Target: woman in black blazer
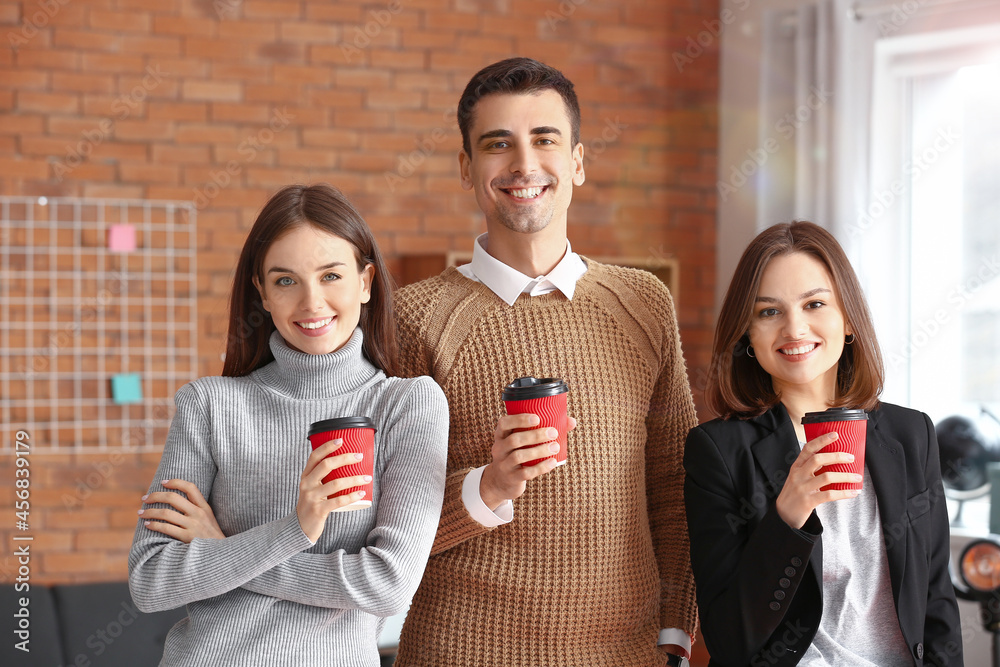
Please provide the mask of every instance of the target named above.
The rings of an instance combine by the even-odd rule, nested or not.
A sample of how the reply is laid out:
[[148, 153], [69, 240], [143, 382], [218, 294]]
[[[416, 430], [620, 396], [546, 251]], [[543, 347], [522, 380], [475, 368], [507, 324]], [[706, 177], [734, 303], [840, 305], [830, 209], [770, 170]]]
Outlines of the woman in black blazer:
[[[949, 576], [949, 530], [934, 429], [926, 414], [879, 402], [884, 366], [860, 284], [837, 241], [823, 229], [807, 221], [773, 226], [758, 235], [742, 255], [723, 305], [716, 333], [706, 399], [720, 417], [690, 431], [685, 448], [685, 499], [701, 627], [712, 665], [736, 666], [793, 665], [963, 665], [959, 614]], [[822, 466], [849, 461], [848, 453], [819, 453], [837, 437], [828, 433], [806, 443], [801, 417], [831, 407], [863, 408], [869, 414], [863, 490], [820, 490], [830, 483], [861, 481], [849, 472], [818, 472]]]

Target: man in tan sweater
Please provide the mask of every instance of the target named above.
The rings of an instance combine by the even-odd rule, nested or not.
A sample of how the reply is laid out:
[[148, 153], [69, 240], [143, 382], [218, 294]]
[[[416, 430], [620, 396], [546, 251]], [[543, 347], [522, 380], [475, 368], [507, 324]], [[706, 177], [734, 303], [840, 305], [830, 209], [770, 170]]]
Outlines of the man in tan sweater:
[[[647, 272], [599, 264], [574, 254], [567, 239], [567, 212], [574, 187], [584, 184], [583, 147], [579, 139], [580, 111], [572, 84], [556, 70], [536, 61], [516, 57], [481, 70], [466, 87], [458, 111], [464, 146], [459, 155], [462, 187], [475, 193], [489, 230], [476, 241], [472, 263], [400, 290], [397, 297], [404, 375], [432, 375], [448, 396], [451, 422], [444, 507], [430, 561], [402, 631], [397, 667], [543, 666], [662, 667], [688, 654], [697, 624], [683, 498], [682, 442], [697, 422], [681, 350], [671, 296], [663, 284]], [[516, 377], [562, 377], [570, 387], [568, 409], [578, 425], [570, 434], [567, 465], [556, 468], [554, 458], [526, 468], [520, 464], [551, 455], [546, 428], [514, 432], [538, 424], [535, 415], [505, 415], [500, 391]]]

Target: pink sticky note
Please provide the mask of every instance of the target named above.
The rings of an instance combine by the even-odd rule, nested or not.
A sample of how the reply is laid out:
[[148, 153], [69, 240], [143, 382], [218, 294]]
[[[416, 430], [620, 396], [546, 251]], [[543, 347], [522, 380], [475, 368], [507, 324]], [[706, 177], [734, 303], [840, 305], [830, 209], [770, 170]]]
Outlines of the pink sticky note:
[[136, 250], [136, 231], [134, 226], [127, 224], [110, 225], [108, 239], [108, 247], [113, 252], [132, 252]]

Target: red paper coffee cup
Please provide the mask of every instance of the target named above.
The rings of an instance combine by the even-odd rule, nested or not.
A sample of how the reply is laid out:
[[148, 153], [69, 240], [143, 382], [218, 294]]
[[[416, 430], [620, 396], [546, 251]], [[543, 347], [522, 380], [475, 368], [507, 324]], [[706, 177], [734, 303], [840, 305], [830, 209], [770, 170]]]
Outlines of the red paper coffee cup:
[[[369, 418], [356, 416], [330, 419], [313, 423], [310, 427], [308, 435], [313, 450], [333, 439], [342, 439], [343, 445], [329, 456], [336, 456], [346, 453], [360, 453], [364, 456], [360, 461], [336, 469], [322, 479], [324, 483], [337, 479], [362, 475], [373, 476], [375, 426]], [[331, 497], [347, 495], [359, 491], [365, 491], [365, 496], [361, 499], [333, 511], [349, 511], [368, 507], [372, 505], [373, 482], [364, 485], [346, 489], [335, 494]]]
[[[817, 475], [828, 471], [854, 473], [863, 476], [865, 456], [867, 425], [867, 413], [861, 409], [832, 408], [825, 411], [806, 413], [802, 419], [807, 442], [824, 434], [835, 431], [839, 434], [838, 440], [822, 449], [821, 453], [834, 452], [846, 452], [854, 455], [854, 462], [845, 464], [835, 464], [820, 468]], [[834, 483], [822, 487], [822, 491], [833, 489], [837, 490], [862, 489], [862, 482], [856, 483]]]
[[[559, 445], [558, 453], [522, 464], [523, 467], [533, 466], [549, 458], [555, 458], [558, 466], [565, 464], [567, 457], [567, 397], [568, 387], [562, 379], [523, 377], [515, 380], [505, 387], [502, 395], [508, 415], [521, 414], [535, 414], [541, 419], [537, 428], [555, 428], [559, 434], [556, 440]], [[516, 429], [520, 431], [532, 429]]]

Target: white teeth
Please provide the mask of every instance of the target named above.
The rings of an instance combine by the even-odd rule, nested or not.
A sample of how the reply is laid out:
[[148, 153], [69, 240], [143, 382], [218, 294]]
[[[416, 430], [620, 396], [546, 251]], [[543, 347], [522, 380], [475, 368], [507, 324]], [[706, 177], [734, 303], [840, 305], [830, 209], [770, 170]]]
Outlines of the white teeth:
[[513, 189], [510, 191], [513, 196], [520, 198], [527, 198], [529, 199], [534, 198], [540, 195], [543, 189], [542, 187], [531, 187], [533, 188]]
[[816, 343], [808, 345], [790, 349], [783, 349], [779, 350], [782, 354], [789, 355], [795, 355], [804, 354], [814, 349], [817, 345]]
[[321, 328], [325, 326], [331, 322], [333, 318], [330, 317], [323, 320], [312, 322], [297, 322], [296, 324], [302, 328], [311, 330]]

